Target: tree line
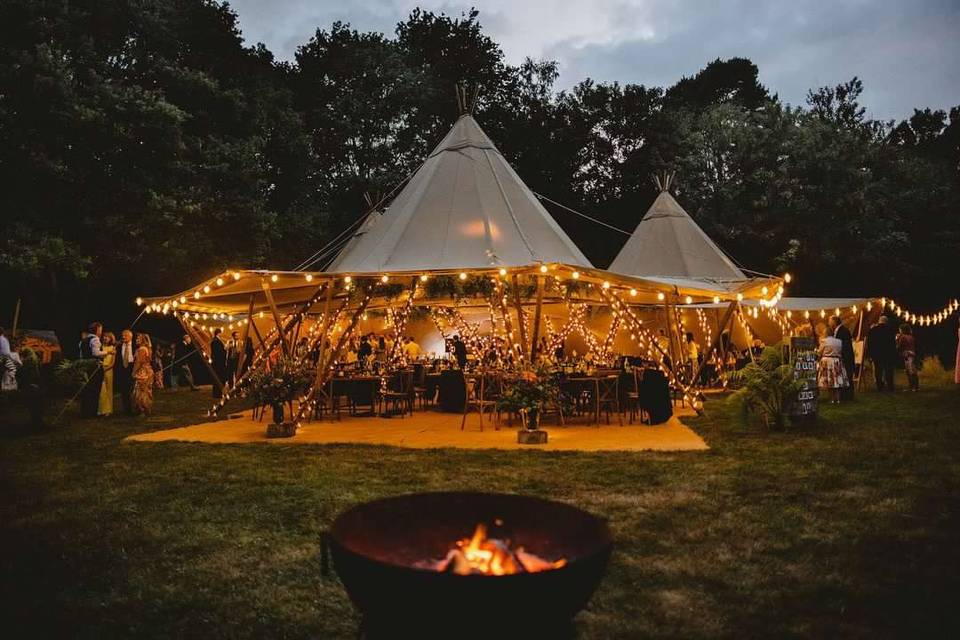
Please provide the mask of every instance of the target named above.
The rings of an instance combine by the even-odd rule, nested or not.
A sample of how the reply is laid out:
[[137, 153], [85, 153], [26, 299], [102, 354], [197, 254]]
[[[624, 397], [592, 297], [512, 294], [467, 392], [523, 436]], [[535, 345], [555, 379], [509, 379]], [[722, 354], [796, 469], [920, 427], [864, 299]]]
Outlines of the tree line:
[[[743, 57], [707, 62], [702, 70], [667, 87], [585, 81], [568, 90], [557, 90], [558, 63], [528, 59], [518, 66], [506, 63], [501, 47], [484, 32], [477, 10], [454, 16], [415, 9], [390, 35], [359, 31], [339, 22], [320, 27], [290, 62], [278, 61], [264, 45], [246, 46], [232, 8], [212, 0], [9, 0], [0, 7], [0, 199], [4, 227], [0, 243], [0, 324], [7, 322], [15, 299], [23, 298], [27, 324], [71, 331], [92, 317], [123, 323], [133, 316], [132, 300], [138, 294], [174, 292], [227, 267], [293, 268], [366, 212], [365, 194], [387, 194], [417, 166], [458, 115], [453, 87], [460, 81], [479, 92], [474, 115], [532, 190], [622, 229], [632, 230], [656, 195], [650, 175], [674, 170], [681, 203], [722, 247], [750, 270], [795, 274], [794, 295], [888, 295], [919, 309], [938, 307], [957, 291], [956, 261], [960, 244], [960, 107], [945, 111], [919, 107], [907, 120], [882, 122], [865, 117], [861, 80], [810, 90], [805, 105], [789, 106], [759, 82], [757, 66]], [[560, 224], [598, 267], [607, 266], [626, 238], [548, 204]]]

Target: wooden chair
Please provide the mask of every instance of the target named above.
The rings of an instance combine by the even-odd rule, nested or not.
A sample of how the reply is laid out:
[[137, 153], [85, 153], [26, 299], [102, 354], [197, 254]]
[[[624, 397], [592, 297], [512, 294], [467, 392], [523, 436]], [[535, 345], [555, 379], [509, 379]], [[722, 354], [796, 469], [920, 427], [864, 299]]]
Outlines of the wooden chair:
[[610, 424], [610, 413], [611, 409], [617, 414], [619, 423], [622, 427], [622, 415], [620, 411], [619, 390], [619, 375], [611, 375], [598, 380], [597, 389], [598, 394], [597, 403], [598, 411], [606, 413], [607, 424]]
[[631, 389], [627, 390], [624, 396], [626, 401], [628, 416], [628, 424], [632, 425], [635, 417], [639, 416], [642, 423], [642, 411], [639, 400], [639, 379], [637, 373], [637, 367], [632, 367], [631, 375], [633, 385]]
[[427, 398], [426, 373], [426, 366], [420, 363], [414, 365], [413, 387], [412, 388], [415, 400], [419, 400], [421, 410], [424, 410], [427, 403], [432, 403], [433, 398]]
[[[404, 370], [396, 373], [388, 385], [388, 389], [381, 393], [381, 401], [384, 409], [383, 413], [387, 415], [397, 415], [404, 416], [408, 411], [412, 416], [413, 410], [413, 372], [409, 370]], [[392, 405], [392, 411], [388, 412], [387, 408]]]
[[481, 433], [484, 429], [483, 418], [485, 410], [493, 414], [495, 430], [499, 430], [499, 416], [498, 401], [501, 394], [501, 378], [482, 373], [472, 378], [464, 377], [466, 397], [461, 425], [461, 432], [465, 429], [467, 414], [472, 406], [476, 408], [479, 414]]

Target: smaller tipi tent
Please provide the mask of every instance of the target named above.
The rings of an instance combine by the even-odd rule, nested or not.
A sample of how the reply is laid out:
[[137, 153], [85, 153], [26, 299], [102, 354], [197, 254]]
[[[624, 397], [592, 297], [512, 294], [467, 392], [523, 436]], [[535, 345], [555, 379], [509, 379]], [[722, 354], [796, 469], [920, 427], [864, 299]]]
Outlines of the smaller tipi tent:
[[679, 286], [688, 286], [696, 281], [711, 284], [722, 290], [728, 290], [743, 284], [750, 279], [705, 233], [669, 192], [670, 176], [655, 179], [661, 191], [609, 268], [611, 272], [645, 278]]

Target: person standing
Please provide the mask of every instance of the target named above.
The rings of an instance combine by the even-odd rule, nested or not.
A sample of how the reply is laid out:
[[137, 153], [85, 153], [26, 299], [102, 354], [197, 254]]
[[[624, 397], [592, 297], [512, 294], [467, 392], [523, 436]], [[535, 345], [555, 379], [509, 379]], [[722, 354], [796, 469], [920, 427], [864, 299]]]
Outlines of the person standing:
[[842, 342], [833, 335], [828, 334], [823, 336], [818, 349], [819, 360], [817, 374], [817, 382], [819, 387], [830, 393], [831, 397], [831, 404], [839, 404], [841, 400], [841, 390], [847, 386], [847, 375], [842, 360]]
[[918, 373], [916, 365], [916, 343], [910, 324], [904, 323], [900, 325], [898, 334], [896, 338], [896, 345], [897, 351], [903, 362], [908, 381], [909, 389], [914, 392], [919, 391], [919, 382]]
[[102, 325], [98, 322], [93, 322], [87, 330], [87, 335], [81, 343], [81, 359], [89, 361], [92, 370], [86, 383], [81, 391], [80, 400], [80, 413], [82, 418], [93, 418], [97, 416], [98, 406], [104, 371], [101, 362], [104, 356], [101, 345]]
[[886, 315], [881, 315], [877, 324], [873, 325], [868, 333], [866, 347], [869, 356], [873, 362], [876, 386], [878, 391], [894, 392], [894, 367], [896, 359], [896, 348], [894, 336]]
[[227, 378], [224, 383], [232, 386], [237, 372], [239, 362], [240, 350], [240, 342], [238, 332], [233, 331], [230, 338], [226, 344], [226, 374]]
[[842, 322], [840, 316], [831, 316], [829, 323], [834, 337], [838, 338], [841, 342], [841, 358], [847, 377], [847, 384], [841, 391], [841, 398], [846, 401], [853, 400], [854, 390], [853, 382], [855, 371], [855, 359], [852, 334], [849, 330]]
[[197, 352], [189, 335], [185, 334], [182, 338], [179, 348], [175, 354], [176, 360], [179, 360], [179, 368], [177, 373], [174, 377], [175, 386], [184, 386], [184, 381], [193, 391], [198, 389], [195, 383], [191, 363], [196, 362]]
[[140, 332], [137, 336], [137, 349], [135, 353], [133, 373], [133, 379], [134, 383], [132, 395], [133, 411], [138, 414], [148, 415], [152, 414], [153, 394], [153, 389], [155, 381], [155, 375], [151, 364], [152, 360], [151, 342], [147, 334]]
[[0, 327], [0, 358], [5, 356], [9, 356], [11, 352], [11, 348], [9, 340], [5, 334], [5, 329], [2, 327]]
[[18, 387], [17, 376], [17, 372], [22, 362], [16, 349], [11, 347], [10, 343], [4, 332], [4, 328], [0, 327], [0, 391], [5, 392], [9, 392], [16, 391]]
[[104, 417], [112, 415], [113, 411], [115, 366], [116, 362], [116, 354], [115, 337], [113, 333], [108, 332], [103, 335], [103, 344], [102, 349], [104, 354], [102, 362], [103, 376], [98, 402], [98, 415]]
[[124, 329], [121, 333], [121, 340], [115, 357], [114, 376], [115, 386], [120, 395], [124, 414], [132, 415], [131, 397], [133, 386], [133, 365], [135, 353], [135, 346], [133, 340], [133, 332], [129, 329]]
[[[253, 339], [247, 334], [243, 346], [244, 356], [241, 369], [239, 373], [240, 376], [244, 375], [246, 372], [252, 365], [255, 354]], [[314, 347], [310, 352], [309, 357], [315, 369], [319, 356], [319, 351], [318, 347]], [[317, 345], [319, 345], [319, 341], [317, 341]]]
[[226, 383], [227, 375], [226, 366], [226, 347], [221, 337], [222, 329], [218, 327], [214, 331], [213, 339], [211, 341], [210, 352], [211, 364], [214, 372], [219, 381], [215, 379], [212, 386], [212, 397], [218, 399], [222, 397], [223, 389], [221, 385]]
[[467, 362], [467, 351], [465, 343], [461, 339], [458, 334], [453, 336], [453, 349], [454, 355], [460, 369], [465, 370]]

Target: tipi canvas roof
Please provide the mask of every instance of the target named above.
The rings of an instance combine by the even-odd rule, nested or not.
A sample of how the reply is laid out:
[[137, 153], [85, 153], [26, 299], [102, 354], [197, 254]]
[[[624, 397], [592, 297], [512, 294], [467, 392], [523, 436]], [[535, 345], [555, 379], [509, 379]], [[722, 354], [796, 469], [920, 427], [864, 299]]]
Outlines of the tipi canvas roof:
[[748, 278], [703, 231], [665, 188], [660, 193], [608, 269], [612, 272], [664, 281], [673, 280], [696, 280], [713, 282], [720, 284], [744, 281]]
[[327, 272], [363, 273], [529, 266], [540, 262], [561, 263], [590, 268], [589, 261], [553, 219], [496, 148], [471, 115], [465, 114], [460, 117], [447, 135], [426, 160], [378, 221], [365, 227], [328, 267]]

